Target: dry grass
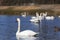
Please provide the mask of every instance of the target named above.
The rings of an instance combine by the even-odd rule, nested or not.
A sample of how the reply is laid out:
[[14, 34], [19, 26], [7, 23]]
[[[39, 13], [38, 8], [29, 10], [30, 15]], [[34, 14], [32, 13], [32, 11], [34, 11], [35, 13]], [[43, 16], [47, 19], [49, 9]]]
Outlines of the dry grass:
[[0, 6], [0, 10], [5, 9], [7, 9], [11, 7], [13, 11], [14, 10], [27, 10], [38, 9], [53, 9], [55, 11], [60, 11], [60, 5], [36, 5], [32, 6]]
[[[29, 11], [29, 9], [32, 14], [32, 12], [35, 13], [34, 11], [37, 11], [39, 9], [39, 12], [43, 10], [40, 10], [41, 9], [45, 9], [42, 11], [44, 11], [48, 9], [50, 9], [54, 11], [54, 13], [53, 13], [50, 11], [49, 15], [52, 14], [53, 15], [57, 15], [55, 14], [60, 15], [60, 5], [35, 5], [33, 6], [0, 6], [0, 13], [4, 12], [5, 13], [13, 13], [13, 14], [18, 11], [18, 12], [25, 11]], [[49, 10], [48, 10], [48, 11], [49, 11]]]

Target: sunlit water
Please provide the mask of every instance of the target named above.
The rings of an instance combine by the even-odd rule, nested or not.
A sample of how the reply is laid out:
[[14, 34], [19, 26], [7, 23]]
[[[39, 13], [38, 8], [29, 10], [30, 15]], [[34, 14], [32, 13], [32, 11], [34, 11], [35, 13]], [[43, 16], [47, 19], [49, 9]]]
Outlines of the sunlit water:
[[[21, 17], [21, 16], [0, 15], [0, 40], [18, 40], [16, 39], [16, 32], [17, 32], [17, 29], [18, 27], [17, 26], [16, 18], [18, 18], [19, 17], [21, 19], [21, 31], [24, 31], [24, 30], [32, 30], [36, 32], [39, 32], [39, 24], [33, 23], [29, 21], [31, 19], [31, 16], [28, 16], [24, 18], [24, 17]], [[57, 32], [54, 32], [54, 28], [55, 26], [60, 27], [60, 18], [57, 17], [54, 20], [49, 20], [49, 21], [48, 20], [43, 20], [43, 22], [42, 22], [42, 26], [43, 27], [42, 30], [43, 30], [43, 35], [39, 37], [28, 37], [28, 38], [20, 38], [20, 40], [60, 40], [60, 31]], [[47, 26], [45, 27], [45, 26]], [[44, 34], [44, 33], [46, 33]], [[46, 27], [47, 27], [47, 28]]]

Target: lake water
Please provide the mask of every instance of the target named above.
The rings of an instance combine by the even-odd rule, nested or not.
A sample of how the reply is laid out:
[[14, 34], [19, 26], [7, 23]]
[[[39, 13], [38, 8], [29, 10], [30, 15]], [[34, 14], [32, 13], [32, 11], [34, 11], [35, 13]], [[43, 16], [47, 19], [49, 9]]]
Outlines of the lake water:
[[[16, 37], [17, 27], [18, 29], [16, 19], [19, 17], [21, 20], [21, 31], [28, 30], [32, 30], [36, 32], [39, 32], [39, 24], [30, 22], [29, 20], [31, 19], [31, 16], [24, 17], [20, 16], [12, 15], [0, 15], [0, 40], [17, 40]], [[50, 21], [46, 20], [42, 20], [42, 28], [43, 32], [41, 36], [39, 37], [31, 37], [29, 38], [30, 37], [26, 38], [20, 38], [20, 40], [60, 40], [60, 31], [56, 32], [54, 32], [54, 28], [55, 26], [60, 27], [60, 18], [56, 17], [55, 18], [54, 20], [48, 20]], [[46, 27], [45, 28], [45, 26], [46, 26]]]

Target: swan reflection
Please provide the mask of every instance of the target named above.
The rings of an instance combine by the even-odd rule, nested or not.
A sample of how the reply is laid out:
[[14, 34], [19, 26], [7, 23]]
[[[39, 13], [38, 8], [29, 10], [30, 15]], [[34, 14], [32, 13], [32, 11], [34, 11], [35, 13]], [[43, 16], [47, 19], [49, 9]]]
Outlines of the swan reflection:
[[38, 37], [20, 37], [19, 40], [37, 40]]

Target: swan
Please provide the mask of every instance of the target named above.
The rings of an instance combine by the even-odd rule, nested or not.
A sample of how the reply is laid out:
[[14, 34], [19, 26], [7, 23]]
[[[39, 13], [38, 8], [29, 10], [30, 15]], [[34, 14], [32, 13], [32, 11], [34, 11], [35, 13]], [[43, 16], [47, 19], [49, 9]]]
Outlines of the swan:
[[31, 23], [32, 22], [37, 23], [39, 19], [39, 15], [36, 11], [36, 18], [34, 15], [31, 20], [30, 18]]
[[54, 16], [46, 16], [46, 18], [45, 16], [46, 20], [54, 20]]
[[31, 30], [27, 30], [20, 32], [20, 20], [21, 19], [17, 18], [18, 25], [18, 29], [16, 33], [16, 38], [19, 40], [20, 37], [31, 37], [36, 35], [37, 33]]
[[22, 17], [26, 17], [26, 12], [20, 14], [22, 14]]
[[37, 18], [33, 16], [30, 20], [30, 21], [34, 23], [39, 22], [37, 21], [38, 19]]
[[33, 18], [29, 21], [36, 23], [40, 21], [37, 20], [40, 20], [45, 19], [43, 18], [47, 16], [47, 12], [45, 13], [40, 13], [40, 16], [36, 11], [36, 17], [31, 17]]

